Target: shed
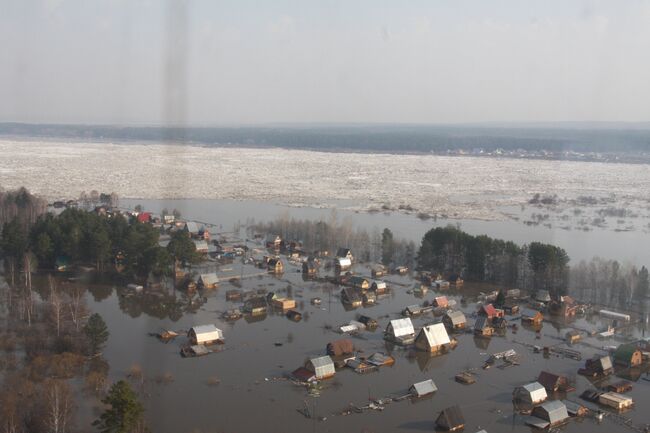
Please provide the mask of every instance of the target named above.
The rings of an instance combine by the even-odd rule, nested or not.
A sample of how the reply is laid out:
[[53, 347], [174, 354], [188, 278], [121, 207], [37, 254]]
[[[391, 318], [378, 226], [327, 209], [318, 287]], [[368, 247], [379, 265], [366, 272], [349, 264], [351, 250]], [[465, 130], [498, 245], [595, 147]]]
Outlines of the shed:
[[568, 400], [561, 401], [566, 405], [567, 412], [570, 416], [577, 417], [582, 417], [587, 415], [588, 409], [584, 406], [574, 401]]
[[211, 289], [216, 288], [219, 282], [219, 279], [216, 273], [209, 273], [205, 274], [200, 274], [198, 281], [199, 286], [205, 289]]
[[415, 339], [415, 347], [419, 350], [435, 353], [447, 349], [451, 343], [448, 333], [443, 323], [437, 323], [437, 324], [426, 326], [422, 328]]
[[410, 318], [405, 318], [401, 319], [395, 319], [390, 321], [386, 328], [384, 335], [386, 339], [394, 341], [400, 343], [404, 344], [408, 344], [412, 343], [415, 337], [415, 332]]
[[351, 268], [352, 264], [351, 260], [346, 258], [335, 258], [334, 260], [334, 264], [336, 271], [340, 273], [348, 270]]
[[410, 394], [414, 397], [419, 398], [435, 393], [438, 389], [433, 380], [429, 379], [424, 381], [412, 384], [409, 390]]
[[207, 254], [209, 250], [209, 247], [207, 241], [203, 240], [194, 240], [195, 248], [196, 248], [196, 252], [202, 254]]
[[270, 258], [267, 262], [267, 269], [270, 273], [277, 274], [282, 274], [284, 270], [284, 266], [282, 260], [278, 258]]
[[335, 367], [331, 357], [326, 355], [321, 357], [309, 359], [305, 365], [305, 368], [314, 373], [316, 379], [326, 379], [334, 376], [335, 372]]
[[448, 307], [449, 304], [448, 300], [446, 296], [441, 296], [434, 298], [433, 303], [433, 305], [436, 307], [441, 307], [445, 308]]
[[554, 374], [546, 371], [542, 371], [539, 375], [537, 380], [548, 392], [567, 391], [569, 387], [567, 377], [565, 376]]
[[266, 313], [267, 309], [267, 301], [263, 296], [260, 296], [249, 299], [244, 303], [243, 310], [251, 314], [259, 314]]
[[358, 307], [362, 305], [362, 294], [360, 290], [355, 288], [350, 287], [346, 287], [341, 290], [341, 299], [343, 303], [349, 305], [353, 307]]
[[463, 329], [466, 327], [466, 317], [462, 311], [449, 311], [443, 316], [442, 321], [448, 329], [452, 330]]
[[613, 367], [611, 358], [608, 356], [600, 356], [596, 355], [592, 358], [586, 360], [584, 368], [578, 370], [578, 373], [587, 376], [591, 376], [608, 375], [613, 373]]
[[196, 222], [191, 221], [187, 221], [189, 222], [186, 222], [183, 228], [183, 230], [191, 235], [198, 235], [199, 231], [199, 228]]
[[615, 365], [620, 365], [626, 367], [633, 367], [642, 364], [643, 360], [642, 353], [635, 344], [620, 344], [613, 355]]
[[355, 350], [354, 344], [351, 340], [347, 339], [340, 339], [334, 341], [327, 344], [326, 349], [326, 353], [331, 356], [337, 356], [353, 354]]
[[518, 402], [525, 403], [533, 405], [538, 404], [544, 402], [547, 398], [547, 393], [545, 388], [538, 382], [532, 382], [532, 383], [522, 386], [515, 388], [513, 395], [513, 401]]
[[492, 336], [494, 333], [494, 328], [490, 324], [488, 318], [485, 316], [478, 316], [475, 322], [474, 327], [474, 334], [482, 336]]
[[370, 287], [370, 290], [374, 291], [378, 296], [387, 292], [387, 285], [385, 281], [379, 280], [373, 280], [373, 281]]
[[574, 344], [581, 340], [581, 335], [579, 331], [575, 330], [569, 330], [565, 335], [566, 341], [570, 344]]
[[536, 310], [526, 308], [521, 311], [521, 317], [522, 323], [525, 323], [533, 325], [538, 325], [542, 323], [543, 317], [542, 313]]
[[456, 404], [455, 406], [449, 407], [440, 412], [440, 413], [436, 420], [436, 425], [440, 428], [445, 431], [456, 431], [464, 429], [465, 422], [464, 418], [460, 409]]
[[280, 309], [285, 310], [291, 309], [296, 307], [296, 302], [294, 299], [282, 298], [274, 298], [272, 301], [272, 305], [276, 308]]
[[623, 410], [629, 408], [633, 406], [633, 399], [618, 393], [612, 392], [607, 392], [600, 395], [598, 399], [598, 402], [603, 405], [619, 410]]
[[364, 315], [360, 315], [358, 319], [359, 322], [364, 324], [367, 328], [375, 328], [378, 326], [378, 322], [374, 319], [370, 317]]
[[194, 345], [201, 344], [210, 344], [224, 341], [223, 332], [214, 325], [212, 323], [207, 325], [200, 325], [192, 327], [188, 332], [188, 337]]
[[349, 277], [348, 282], [352, 287], [363, 290], [368, 290], [370, 286], [370, 282], [366, 279], [362, 277], [358, 276], [353, 276]]
[[550, 426], [556, 426], [566, 421], [569, 417], [566, 406], [561, 401], [556, 400], [552, 401], [548, 401], [533, 409], [532, 415], [543, 420], [548, 422]]

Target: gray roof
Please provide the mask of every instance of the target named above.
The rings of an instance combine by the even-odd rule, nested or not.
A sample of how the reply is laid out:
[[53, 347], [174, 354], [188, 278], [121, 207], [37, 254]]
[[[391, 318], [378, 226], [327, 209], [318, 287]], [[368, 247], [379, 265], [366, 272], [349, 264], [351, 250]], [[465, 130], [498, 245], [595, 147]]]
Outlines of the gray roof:
[[548, 302], [551, 300], [549, 291], [545, 290], [538, 290], [535, 296], [535, 300], [542, 302]]
[[216, 273], [208, 273], [206, 274], [201, 274], [200, 277], [201, 282], [205, 285], [210, 285], [219, 283], [219, 279]]
[[185, 223], [185, 229], [189, 232], [193, 234], [195, 234], [199, 232], [199, 228], [196, 222], [190, 221], [189, 221]]
[[421, 397], [436, 392], [438, 389], [432, 379], [429, 379], [424, 381], [413, 384], [410, 389], [412, 394], [418, 397]]
[[613, 368], [612, 361], [610, 356], [605, 356], [600, 359], [600, 362], [603, 369], [604, 370], [608, 370]]
[[578, 412], [583, 406], [573, 401], [567, 400], [563, 400], [563, 402], [566, 407], [568, 413], [572, 415], [576, 415]]
[[555, 424], [564, 420], [569, 417], [566, 406], [561, 401], [557, 400], [549, 401], [544, 403], [540, 406], [534, 409], [533, 415], [545, 420], [551, 423], [551, 424]]
[[408, 335], [413, 335], [415, 332], [410, 318], [405, 318], [401, 319], [395, 319], [390, 321], [389, 327], [392, 327], [392, 332], [395, 337], [407, 336]]
[[466, 323], [466, 318], [463, 312], [461, 311], [451, 311], [447, 313], [447, 314], [453, 325], [459, 325], [465, 323]]
[[546, 390], [543, 385], [538, 382], [532, 382], [532, 383], [519, 387], [517, 393], [520, 398], [523, 394], [527, 394], [526, 398], [530, 398], [531, 402], [536, 403], [544, 400], [547, 398], [547, 394]]
[[533, 318], [540, 312], [536, 310], [528, 308], [525, 308], [521, 310], [521, 316], [524, 317], [528, 317]]
[[326, 355], [321, 357], [315, 358], [310, 359], [310, 362], [314, 369], [314, 372], [317, 378], [325, 376], [332, 375], [335, 373], [335, 367], [331, 357]]
[[436, 347], [444, 345], [447, 345], [451, 343], [449, 336], [445, 327], [443, 323], [438, 323], [433, 325], [425, 326], [421, 329], [420, 334], [424, 335], [430, 347]]
[[474, 328], [476, 330], [482, 330], [490, 326], [486, 316], [478, 316], [475, 323]]

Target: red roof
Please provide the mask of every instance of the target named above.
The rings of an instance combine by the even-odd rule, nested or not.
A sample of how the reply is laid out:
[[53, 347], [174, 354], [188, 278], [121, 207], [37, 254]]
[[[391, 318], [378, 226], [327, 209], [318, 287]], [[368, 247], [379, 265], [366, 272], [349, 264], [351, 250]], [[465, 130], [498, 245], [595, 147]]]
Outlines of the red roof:
[[142, 223], [149, 222], [151, 217], [151, 213], [147, 212], [142, 212], [137, 215], [137, 220]]
[[495, 308], [492, 304], [486, 304], [488, 305], [483, 305], [479, 311], [479, 313], [483, 313], [484, 314], [489, 318], [493, 317], [497, 315], [497, 312]]
[[435, 297], [435, 303], [437, 307], [447, 307], [448, 305], [448, 300], [446, 296]]

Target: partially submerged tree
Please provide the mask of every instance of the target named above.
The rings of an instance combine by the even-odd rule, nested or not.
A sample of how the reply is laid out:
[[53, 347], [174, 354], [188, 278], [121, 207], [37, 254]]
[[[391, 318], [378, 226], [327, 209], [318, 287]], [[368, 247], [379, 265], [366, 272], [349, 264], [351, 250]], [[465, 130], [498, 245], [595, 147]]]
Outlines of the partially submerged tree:
[[101, 401], [105, 404], [110, 406], [102, 414], [93, 424], [101, 433], [128, 433], [146, 431], [143, 420], [144, 410], [143, 406], [139, 401], [136, 394], [131, 387], [126, 381], [120, 380], [111, 387], [106, 397]]
[[92, 355], [99, 353], [108, 339], [110, 334], [106, 324], [102, 318], [98, 313], [93, 313], [84, 328], [84, 332], [88, 340], [90, 351]]

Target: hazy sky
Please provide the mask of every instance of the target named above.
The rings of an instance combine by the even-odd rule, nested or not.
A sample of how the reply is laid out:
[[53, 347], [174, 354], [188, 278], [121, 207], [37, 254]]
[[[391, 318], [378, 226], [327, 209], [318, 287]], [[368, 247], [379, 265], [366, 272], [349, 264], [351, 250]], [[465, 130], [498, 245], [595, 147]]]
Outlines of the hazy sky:
[[403, 122], [436, 123], [490, 121], [554, 121], [575, 120], [650, 121], [650, 1], [491, 0], [407, 1], [285, 1], [41, 0], [0, 0], [0, 121], [153, 124], [167, 123], [216, 124], [279, 122]]

